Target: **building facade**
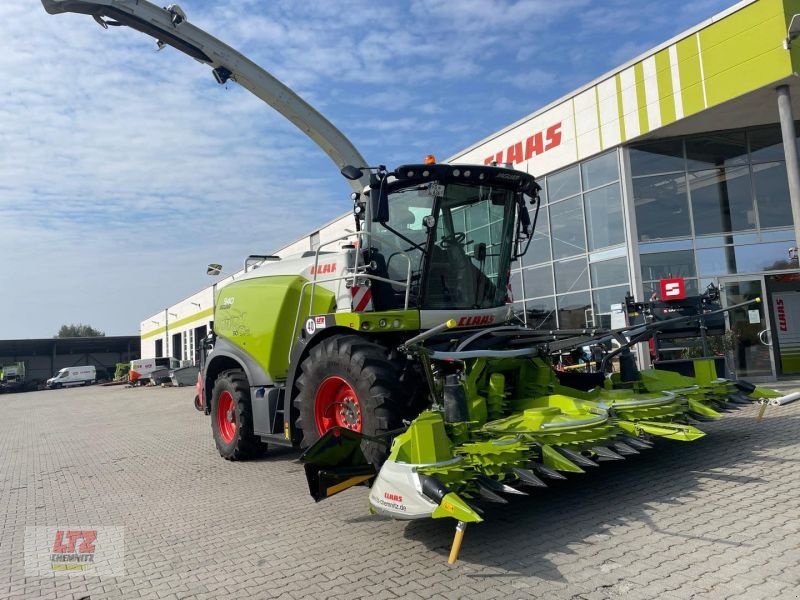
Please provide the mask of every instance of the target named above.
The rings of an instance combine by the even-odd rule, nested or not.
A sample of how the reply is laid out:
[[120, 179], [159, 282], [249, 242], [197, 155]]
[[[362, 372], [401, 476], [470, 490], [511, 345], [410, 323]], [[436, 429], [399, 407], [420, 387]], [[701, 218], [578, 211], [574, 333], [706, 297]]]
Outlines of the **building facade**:
[[[771, 377], [800, 373], [800, 273], [797, 256], [800, 221], [800, 170], [798, 166], [795, 115], [800, 115], [800, 39], [794, 49], [790, 24], [800, 9], [800, 0], [745, 0], [450, 158], [452, 163], [508, 164], [536, 175], [543, 188], [534, 241], [512, 270], [513, 299], [517, 314], [531, 327], [562, 328], [612, 325], [612, 314], [628, 292], [643, 301], [660, 294], [659, 283], [664, 278], [682, 278], [688, 295], [703, 291], [710, 283], [721, 287], [723, 303], [730, 306], [759, 296], [763, 303], [731, 312], [727, 323], [734, 345], [732, 370], [740, 377]], [[213, 288], [209, 288], [141, 322], [142, 353], [196, 360], [199, 340], [210, 325]], [[341, 236], [353, 221], [348, 214], [276, 252], [282, 256], [316, 249], [319, 244]]]

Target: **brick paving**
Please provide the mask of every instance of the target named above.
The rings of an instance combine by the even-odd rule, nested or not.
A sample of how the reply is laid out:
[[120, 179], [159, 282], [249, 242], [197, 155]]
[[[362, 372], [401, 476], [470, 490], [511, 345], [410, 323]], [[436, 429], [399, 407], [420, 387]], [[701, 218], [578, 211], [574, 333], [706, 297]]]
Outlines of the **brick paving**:
[[[654, 450], [555, 485], [551, 489], [487, 511], [487, 523], [468, 527], [460, 561], [452, 568], [445, 563], [455, 523], [435, 521], [399, 522], [368, 515], [366, 489], [357, 487], [318, 505], [310, 499], [296, 451], [278, 450], [258, 462], [228, 463], [217, 456], [206, 417], [192, 409], [192, 388], [138, 389], [96, 387], [0, 396], [0, 598], [155, 598], [563, 598], [577, 600], [628, 599], [800, 599], [800, 403], [768, 409], [765, 419], [758, 423], [754, 405], [703, 427], [710, 435], [694, 443], [662, 442]], [[23, 553], [25, 526], [125, 526], [125, 577], [25, 577]]]

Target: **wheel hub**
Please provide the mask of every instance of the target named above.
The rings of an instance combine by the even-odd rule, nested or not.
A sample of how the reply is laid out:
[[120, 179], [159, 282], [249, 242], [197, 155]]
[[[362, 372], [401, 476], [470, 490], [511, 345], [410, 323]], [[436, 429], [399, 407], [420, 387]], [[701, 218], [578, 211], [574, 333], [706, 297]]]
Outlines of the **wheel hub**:
[[331, 376], [324, 379], [319, 386], [315, 395], [314, 410], [315, 422], [318, 433], [322, 435], [333, 427], [343, 427], [360, 433], [363, 427], [361, 406], [357, 395], [351, 384], [341, 377], [337, 376]]
[[225, 390], [220, 395], [217, 404], [217, 426], [222, 439], [227, 445], [235, 439], [237, 426], [235, 412], [235, 404], [233, 396], [229, 391]]
[[345, 397], [340, 405], [339, 411], [340, 423], [344, 426], [351, 430], [360, 431], [361, 423], [361, 412], [359, 404], [353, 397], [348, 396]]

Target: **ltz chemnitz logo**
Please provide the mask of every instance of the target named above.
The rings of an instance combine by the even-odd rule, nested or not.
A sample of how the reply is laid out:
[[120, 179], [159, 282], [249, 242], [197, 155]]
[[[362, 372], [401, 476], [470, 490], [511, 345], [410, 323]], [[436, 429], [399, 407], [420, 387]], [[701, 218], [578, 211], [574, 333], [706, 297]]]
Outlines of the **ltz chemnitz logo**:
[[85, 570], [90, 568], [94, 563], [97, 535], [97, 530], [60, 530], [56, 531], [50, 559], [53, 571]]
[[25, 571], [27, 577], [70, 576], [82, 577], [91, 576], [109, 576], [116, 577], [125, 575], [124, 561], [125, 555], [124, 536], [125, 528], [118, 526], [29, 526], [25, 528], [24, 549]]

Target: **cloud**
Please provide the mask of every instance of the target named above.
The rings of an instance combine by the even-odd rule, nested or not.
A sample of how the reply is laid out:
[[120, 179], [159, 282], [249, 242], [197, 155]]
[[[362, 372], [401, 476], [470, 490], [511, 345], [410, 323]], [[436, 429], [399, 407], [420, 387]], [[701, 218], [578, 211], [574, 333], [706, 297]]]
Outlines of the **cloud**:
[[[140, 320], [208, 284], [203, 272], [208, 261], [237, 266], [247, 254], [273, 251], [347, 210], [349, 189], [325, 155], [281, 116], [235, 84], [217, 86], [208, 69], [171, 48], [156, 53], [154, 40], [126, 28], [102, 29], [84, 15], [47, 16], [37, 1], [0, 3], [0, 69], [5, 81], [0, 93], [0, 250], [4, 266], [0, 300], [0, 338], [51, 336], [65, 322], [86, 322], [111, 334], [136, 334]], [[612, 67], [609, 56], [617, 47], [651, 45], [715, 12], [719, 3], [704, 1], [701, 9], [688, 9], [681, 2], [636, 3], [644, 22], [633, 26], [630, 2], [615, 2], [601, 6], [586, 0], [547, 1], [419, 0], [377, 3], [366, 0], [328, 1], [184, 0], [189, 20], [239, 49], [303, 95], [359, 146], [371, 162], [392, 165], [419, 161], [426, 153], [449, 156]]]

